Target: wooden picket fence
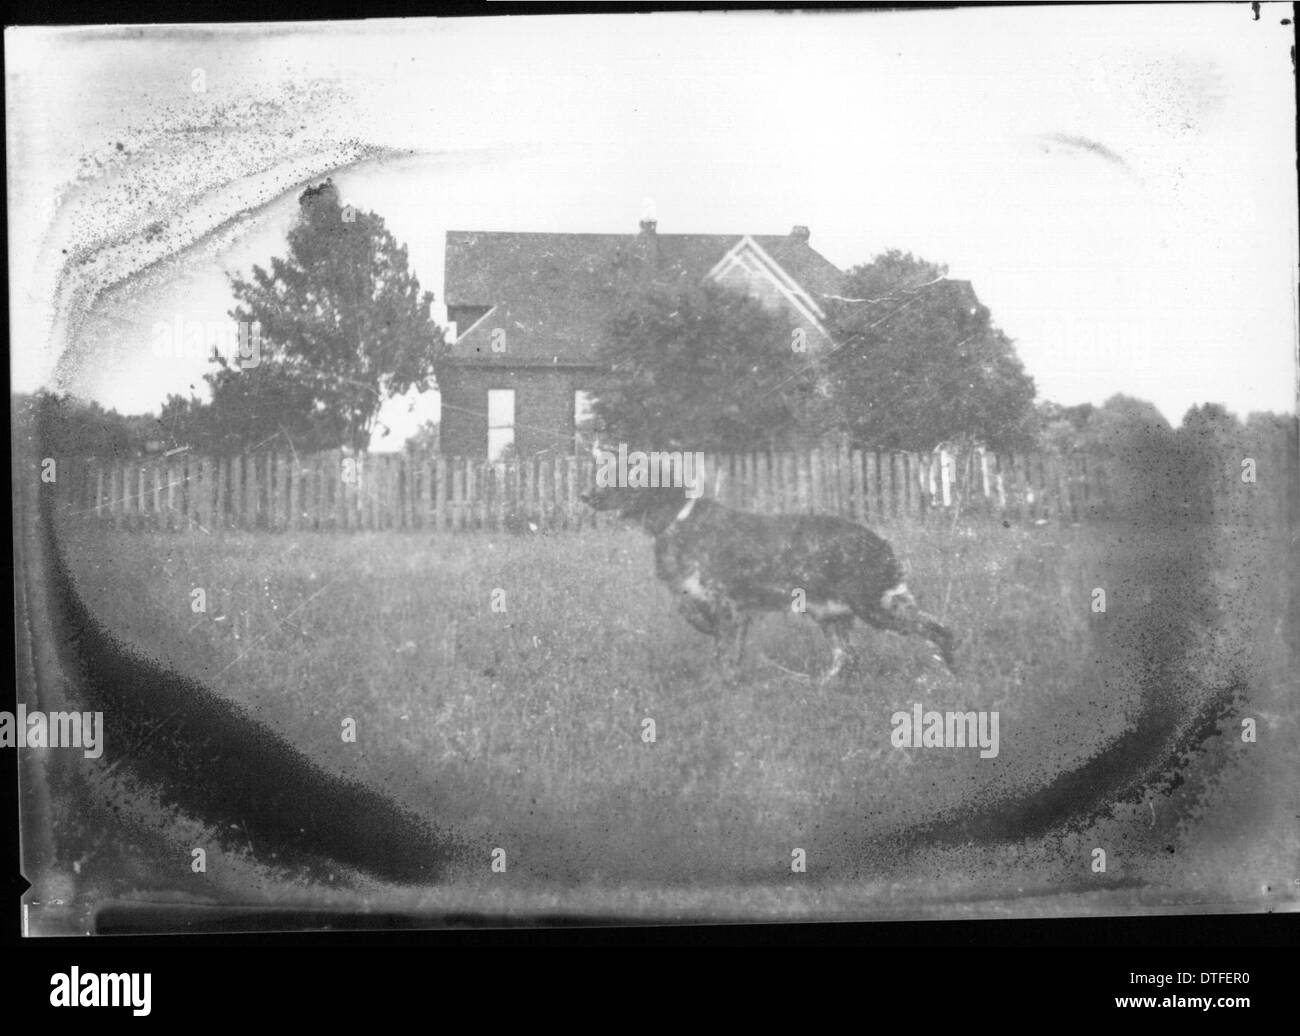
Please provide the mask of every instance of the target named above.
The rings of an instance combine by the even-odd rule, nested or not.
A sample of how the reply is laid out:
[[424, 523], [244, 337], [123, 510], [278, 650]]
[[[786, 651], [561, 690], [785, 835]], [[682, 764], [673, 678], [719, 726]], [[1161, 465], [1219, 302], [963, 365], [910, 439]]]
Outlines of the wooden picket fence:
[[[306, 456], [274, 451], [218, 459], [187, 455], [126, 461], [62, 460], [56, 491], [65, 511], [93, 516], [117, 527], [217, 533], [232, 530], [470, 530], [545, 531], [580, 529], [609, 521], [581, 503], [580, 496], [595, 485], [596, 462], [591, 456], [543, 457], [498, 463], [458, 458], [387, 454], [352, 456], [336, 451]], [[1024, 454], [894, 453], [843, 448], [705, 456], [704, 494], [739, 509], [762, 513], [811, 513], [837, 515], [866, 523], [899, 520], [924, 521], [935, 514], [1076, 522], [1105, 514], [1107, 504], [1105, 468], [1085, 457], [1057, 458]]]

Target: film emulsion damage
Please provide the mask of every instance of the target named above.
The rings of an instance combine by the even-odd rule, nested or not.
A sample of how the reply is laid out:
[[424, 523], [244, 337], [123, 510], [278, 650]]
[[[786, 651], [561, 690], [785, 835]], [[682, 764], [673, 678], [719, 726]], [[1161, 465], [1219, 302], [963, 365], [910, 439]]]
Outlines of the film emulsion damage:
[[[0, 747], [19, 752], [28, 934], [455, 925], [569, 920], [854, 919], [1295, 909], [1294, 616], [1297, 443], [1290, 361], [1293, 194], [1230, 175], [1240, 154], [1261, 154], [1255, 174], [1291, 166], [1294, 150], [1231, 147], [1233, 126], [1281, 140], [1262, 67], [1291, 89], [1284, 47], [1222, 9], [1183, 14], [1210, 50], [1179, 49], [1144, 8], [1017, 12], [1026, 41], [995, 85], [960, 46], [992, 13], [966, 9], [926, 23], [944, 69], [917, 57], [913, 18], [754, 18], [650, 16], [630, 35], [619, 16], [440, 23], [7, 31], [13, 267], [21, 280], [12, 341], [19, 707], [0, 715]], [[797, 75], [722, 75], [710, 59], [727, 40], [757, 69], [792, 66]], [[75, 108], [44, 79], [55, 64], [95, 102]], [[1123, 48], [1061, 29], [1082, 18], [1110, 23]], [[973, 81], [990, 93], [969, 125], [951, 114]], [[460, 34], [490, 44], [490, 69], [478, 69]], [[779, 126], [799, 111], [798, 147]]]

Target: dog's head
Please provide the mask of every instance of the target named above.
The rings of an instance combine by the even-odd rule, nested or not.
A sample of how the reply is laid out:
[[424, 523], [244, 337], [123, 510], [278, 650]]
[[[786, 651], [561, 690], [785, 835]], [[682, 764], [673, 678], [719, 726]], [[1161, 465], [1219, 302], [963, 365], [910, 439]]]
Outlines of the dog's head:
[[652, 527], [670, 521], [685, 505], [688, 499], [685, 489], [681, 487], [641, 488], [612, 486], [595, 488], [581, 496], [582, 501], [597, 511], [615, 511], [625, 518], [641, 521]]

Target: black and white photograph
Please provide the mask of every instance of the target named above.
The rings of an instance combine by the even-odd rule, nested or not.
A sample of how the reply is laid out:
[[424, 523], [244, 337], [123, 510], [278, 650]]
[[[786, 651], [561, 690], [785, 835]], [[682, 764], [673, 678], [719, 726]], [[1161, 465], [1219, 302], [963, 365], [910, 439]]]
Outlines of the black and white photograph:
[[344, 21], [21, 26], [4, 31], [17, 700], [0, 714], [0, 748], [17, 753], [26, 937], [492, 926], [892, 922], [1294, 913], [1300, 905], [1297, 707], [1297, 200], [1293, 6], [1263, 3], [854, 10], [556, 11]]

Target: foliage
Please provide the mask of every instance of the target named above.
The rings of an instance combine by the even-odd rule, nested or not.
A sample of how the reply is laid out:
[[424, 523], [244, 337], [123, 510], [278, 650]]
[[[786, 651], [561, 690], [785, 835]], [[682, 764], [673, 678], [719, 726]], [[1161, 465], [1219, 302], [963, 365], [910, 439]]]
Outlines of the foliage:
[[821, 373], [833, 386], [835, 430], [847, 432], [854, 442], [878, 448], [928, 450], [943, 441], [977, 441], [995, 449], [1023, 448], [1033, 439], [1035, 386], [1015, 353], [1012, 341], [992, 322], [990, 310], [979, 301], [968, 283], [946, 279], [946, 267], [894, 250], [849, 271], [842, 298], [827, 301], [827, 323], [837, 347], [820, 359]]
[[428, 316], [433, 294], [421, 291], [419, 281], [409, 269], [406, 247], [399, 245], [378, 215], [341, 205], [337, 189], [328, 181], [302, 192], [298, 218], [288, 235], [288, 256], [273, 259], [269, 270], [254, 266], [251, 279], [231, 274], [231, 285], [237, 304], [230, 317], [260, 331], [258, 363], [246, 367], [213, 353], [218, 369], [206, 377], [213, 394], [210, 433], [213, 448], [233, 452], [282, 436], [305, 450], [346, 445], [361, 451], [368, 443], [380, 406], [390, 396], [432, 387], [435, 366], [445, 350], [442, 332]]
[[44, 455], [59, 457], [75, 456], [109, 458], [127, 458], [162, 449], [170, 444], [158, 419], [150, 415], [123, 415], [96, 402], [82, 400], [70, 394], [62, 394], [42, 390], [29, 397], [19, 395], [15, 397], [15, 411], [30, 416], [39, 441], [39, 450]]
[[438, 422], [429, 419], [421, 425], [414, 434], [405, 440], [405, 450], [418, 456], [432, 456], [440, 450], [440, 426]]
[[654, 286], [635, 296], [611, 318], [600, 355], [612, 373], [598, 392], [593, 408], [608, 441], [621, 441], [637, 447], [738, 451], [782, 443], [798, 430], [812, 401], [812, 372], [804, 356], [792, 349], [793, 325], [785, 314], [768, 310], [757, 301], [712, 282], [696, 285]]

